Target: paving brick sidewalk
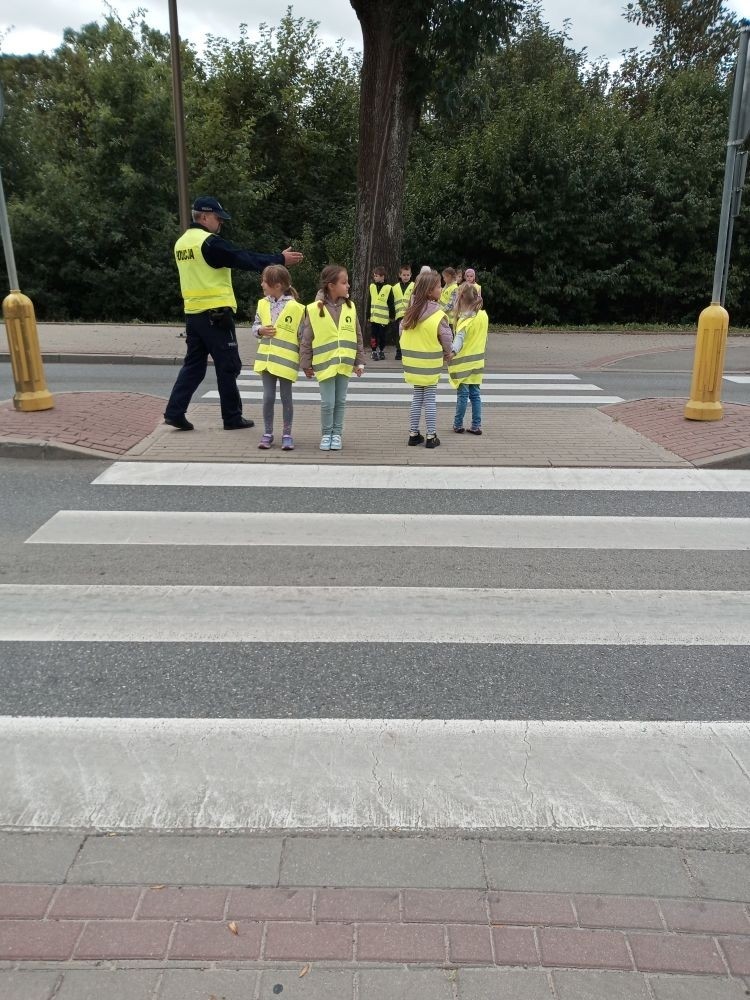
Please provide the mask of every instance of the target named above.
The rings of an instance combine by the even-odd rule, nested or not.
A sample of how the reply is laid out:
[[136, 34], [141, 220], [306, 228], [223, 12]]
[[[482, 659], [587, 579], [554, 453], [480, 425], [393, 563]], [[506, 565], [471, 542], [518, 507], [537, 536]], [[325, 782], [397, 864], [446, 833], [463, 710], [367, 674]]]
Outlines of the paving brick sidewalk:
[[164, 401], [146, 394], [126, 392], [61, 392], [55, 395], [54, 409], [34, 412], [20, 412], [15, 410], [11, 401], [0, 403], [0, 443], [5, 445], [4, 454], [32, 455], [41, 454], [51, 446], [63, 447], [71, 456], [89, 454], [116, 457], [122, 456], [151, 432], [162, 420]]
[[[498, 1000], [730, 1000], [746, 996], [750, 979], [750, 866], [747, 855], [694, 850], [424, 838], [287, 835], [283, 836], [105, 835], [0, 833], [0, 998], [18, 1000], [85, 1000], [106, 996], [123, 1000], [240, 1000], [277, 996], [356, 1000]], [[467, 862], [484, 857], [483, 874]], [[731, 898], [711, 896], [722, 885]], [[352, 876], [355, 854], [360, 883]]]
[[709, 463], [715, 465], [719, 460], [728, 464], [738, 460], [745, 460], [745, 468], [750, 464], [750, 406], [739, 404], [725, 403], [723, 407], [724, 415], [721, 421], [688, 421], [684, 419], [685, 400], [665, 398], [635, 400], [605, 407], [601, 411], [652, 441], [698, 466]]

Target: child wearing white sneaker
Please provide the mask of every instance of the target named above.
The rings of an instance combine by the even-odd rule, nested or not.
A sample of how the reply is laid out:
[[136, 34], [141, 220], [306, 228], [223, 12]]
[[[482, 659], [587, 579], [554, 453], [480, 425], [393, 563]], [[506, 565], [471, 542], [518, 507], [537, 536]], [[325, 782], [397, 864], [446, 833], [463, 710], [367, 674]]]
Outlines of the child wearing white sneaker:
[[345, 405], [349, 379], [353, 371], [360, 378], [365, 367], [362, 334], [355, 307], [349, 296], [349, 281], [346, 269], [338, 265], [329, 265], [321, 271], [319, 297], [308, 306], [300, 337], [300, 366], [308, 379], [317, 378], [321, 397], [321, 434], [320, 451], [341, 450]]
[[252, 331], [259, 339], [257, 358], [253, 369], [262, 375], [264, 432], [258, 446], [262, 450], [271, 449], [274, 440], [273, 425], [277, 381], [282, 404], [282, 450], [293, 450], [292, 426], [293, 412], [292, 386], [297, 377], [299, 366], [299, 334], [306, 307], [299, 303], [296, 290], [292, 287], [290, 274], [283, 265], [269, 265], [262, 271], [261, 284], [265, 297], [259, 301]]

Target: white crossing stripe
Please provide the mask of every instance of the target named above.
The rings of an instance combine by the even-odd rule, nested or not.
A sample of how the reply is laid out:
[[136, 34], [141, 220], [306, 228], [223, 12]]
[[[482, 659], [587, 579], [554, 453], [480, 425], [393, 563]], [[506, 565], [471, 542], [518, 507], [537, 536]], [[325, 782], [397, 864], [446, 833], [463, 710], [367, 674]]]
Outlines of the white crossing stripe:
[[[750, 591], [589, 590], [383, 587], [301, 587], [70, 585], [0, 584], [0, 642], [149, 642], [368, 643], [547, 644], [566, 645], [750, 645]], [[446, 616], [434, 612], [440, 607], [452, 609]]]
[[0, 827], [140, 829], [462, 829], [664, 829], [747, 830], [750, 826], [750, 726], [744, 723], [431, 720], [295, 719], [212, 719], [0, 718]]
[[132, 486], [177, 486], [330, 489], [390, 489], [526, 491], [645, 492], [750, 493], [750, 470], [577, 468], [522, 467], [358, 466], [310, 464], [284, 465], [272, 463], [150, 462], [119, 462], [114, 463], [92, 482], [96, 485]]
[[750, 518], [489, 515], [381, 514], [256, 512], [60, 510], [27, 539], [28, 543], [78, 545], [262, 546], [483, 548], [490, 549], [567, 549], [735, 551], [750, 551]]
[[742, 384], [750, 384], [750, 375], [736, 375], [732, 376], [728, 375], [724, 375], [724, 379], [730, 382]]
[[[603, 393], [598, 385], [581, 382], [578, 376], [568, 373], [491, 373], [483, 375], [482, 400], [489, 405], [525, 404], [542, 405], [608, 405], [623, 401], [622, 397], [610, 395], [587, 396], [582, 393]], [[401, 371], [380, 371], [375, 366], [361, 379], [351, 378], [347, 399], [353, 403], [394, 403], [405, 402], [410, 398], [412, 386], [404, 382]], [[238, 381], [241, 399], [248, 401], [262, 400], [261, 377], [252, 370], [243, 370]], [[315, 380], [298, 379], [294, 386], [294, 398], [300, 402], [319, 401], [319, 386]], [[455, 404], [455, 393], [444, 371], [438, 385], [437, 402], [443, 404]], [[219, 391], [211, 390], [203, 394], [202, 399], [219, 400]]]
[[[613, 404], [624, 401], [620, 396], [553, 396], [531, 395], [527, 396], [508, 394], [489, 395], [482, 393], [482, 404], [529, 404], [570, 405], [592, 404], [597, 406]], [[410, 387], [408, 393], [381, 393], [360, 391], [347, 394], [347, 402], [360, 403], [407, 403], [410, 397]], [[295, 390], [292, 397], [299, 401], [317, 402], [320, 397], [313, 392], [300, 393]], [[261, 401], [264, 393], [240, 390], [240, 396], [243, 401]], [[456, 405], [456, 394], [448, 395], [437, 393], [436, 403]], [[218, 391], [213, 390], [202, 395], [204, 399], [219, 399]]]
[[[494, 384], [482, 387], [483, 399], [495, 395], [499, 396], [509, 390], [535, 392], [548, 390], [553, 387], [543, 383], [514, 383]], [[412, 386], [407, 384], [400, 385], [387, 382], [350, 380], [349, 392], [355, 391], [360, 395], [375, 389], [404, 390], [408, 396], [411, 392]], [[554, 385], [554, 390], [558, 392], [602, 392], [601, 388], [595, 384], [577, 383]], [[295, 382], [292, 394], [319, 396], [319, 385], [315, 380]], [[240, 389], [258, 389], [258, 381], [238, 380], [237, 384]], [[449, 390], [455, 393], [452, 387], [441, 383], [437, 390]], [[455, 394], [450, 397], [455, 401]]]
[[[483, 379], [486, 388], [486, 382], [529, 381], [578, 381], [580, 377], [573, 374], [543, 373], [488, 373], [484, 372]], [[373, 377], [392, 380], [405, 384], [402, 372], [382, 371], [375, 369], [370, 369], [364, 377], [365, 382]], [[243, 370], [238, 378], [254, 380], [257, 384], [261, 384], [261, 376], [251, 370]], [[449, 384], [448, 376], [444, 371], [440, 377], [441, 383]], [[299, 377], [296, 384], [306, 384], [307, 380], [303, 377]], [[353, 380], [353, 384], [357, 385], [362, 383]], [[310, 384], [315, 384], [313, 379]]]

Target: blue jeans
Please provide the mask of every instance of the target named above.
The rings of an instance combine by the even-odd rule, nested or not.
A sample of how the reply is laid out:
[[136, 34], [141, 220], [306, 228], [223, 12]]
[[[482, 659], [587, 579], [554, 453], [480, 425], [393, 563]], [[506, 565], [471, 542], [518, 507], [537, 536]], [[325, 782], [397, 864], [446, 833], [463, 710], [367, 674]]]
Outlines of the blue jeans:
[[457, 398], [456, 409], [454, 419], [454, 427], [462, 427], [469, 399], [471, 402], [471, 411], [472, 415], [471, 424], [472, 429], [481, 427], [481, 405], [480, 384], [472, 384], [462, 383], [457, 390]]

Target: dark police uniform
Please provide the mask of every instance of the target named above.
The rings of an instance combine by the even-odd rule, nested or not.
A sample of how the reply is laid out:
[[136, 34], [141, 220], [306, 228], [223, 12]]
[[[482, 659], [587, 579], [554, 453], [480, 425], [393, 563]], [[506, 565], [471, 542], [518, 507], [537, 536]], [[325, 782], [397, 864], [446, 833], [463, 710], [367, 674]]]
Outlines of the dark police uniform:
[[[258, 254], [238, 247], [197, 223], [193, 223], [177, 241], [174, 249], [186, 314], [186, 356], [165, 409], [165, 420], [178, 426], [186, 424], [185, 414], [194, 393], [205, 377], [209, 354], [214, 363], [224, 428], [231, 429], [252, 425], [242, 419], [242, 404], [236, 380], [242, 368], [236, 337], [234, 317], [237, 305], [232, 285], [231, 268], [261, 272], [266, 265], [285, 263], [283, 254]], [[216, 212], [222, 220], [231, 218], [216, 199], [204, 197], [195, 200], [193, 207], [195, 211]]]

